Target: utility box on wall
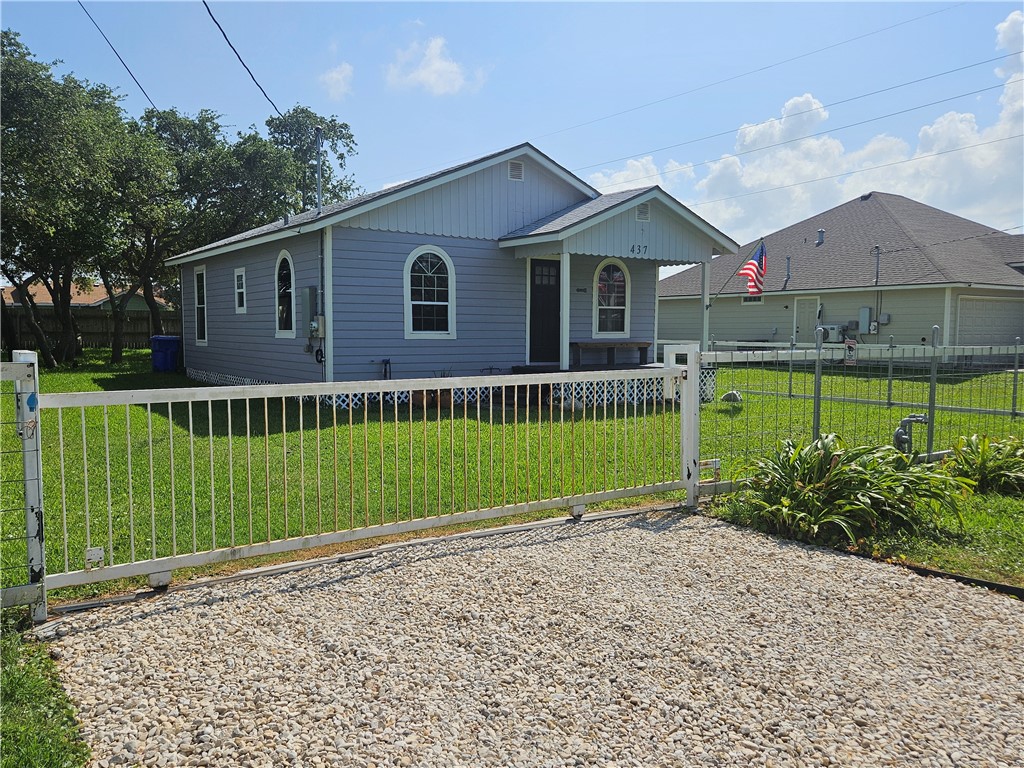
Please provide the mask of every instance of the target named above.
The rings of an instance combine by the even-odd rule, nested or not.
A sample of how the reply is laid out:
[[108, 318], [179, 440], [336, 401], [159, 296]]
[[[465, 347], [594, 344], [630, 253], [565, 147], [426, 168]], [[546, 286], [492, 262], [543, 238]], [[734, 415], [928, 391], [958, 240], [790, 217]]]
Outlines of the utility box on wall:
[[872, 311], [871, 307], [861, 307], [859, 310], [859, 317], [858, 328], [862, 333], [869, 330], [871, 326], [871, 315]]

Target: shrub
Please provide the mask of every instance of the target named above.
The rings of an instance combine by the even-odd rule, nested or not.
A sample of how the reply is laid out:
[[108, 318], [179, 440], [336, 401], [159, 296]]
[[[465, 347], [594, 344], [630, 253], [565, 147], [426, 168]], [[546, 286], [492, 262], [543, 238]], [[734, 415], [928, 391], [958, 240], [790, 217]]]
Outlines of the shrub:
[[773, 453], [756, 463], [751, 477], [741, 482], [740, 503], [748, 508], [751, 524], [763, 530], [812, 543], [834, 544], [846, 539], [853, 545], [860, 537], [883, 528], [915, 528], [923, 522], [934, 522], [937, 511], [944, 506], [958, 513], [956, 500], [970, 488], [972, 482], [918, 463], [891, 446], [863, 446], [847, 448], [837, 435], [827, 434], [806, 445], [787, 440]]
[[996, 493], [1006, 495], [1024, 495], [1024, 440], [1012, 437], [997, 441], [983, 435], [973, 435], [969, 437], [960, 437], [951, 457], [945, 460], [944, 465], [951, 474], [973, 480], [979, 493]]

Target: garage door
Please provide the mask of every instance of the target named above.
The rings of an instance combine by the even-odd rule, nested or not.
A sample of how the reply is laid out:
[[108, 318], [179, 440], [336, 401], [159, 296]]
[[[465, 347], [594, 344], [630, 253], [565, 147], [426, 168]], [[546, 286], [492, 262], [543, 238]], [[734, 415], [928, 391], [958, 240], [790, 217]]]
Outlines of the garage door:
[[959, 298], [957, 344], [965, 345], [984, 344], [1013, 344], [1016, 337], [1024, 338], [1024, 299], [1020, 300], [985, 298], [964, 296]]

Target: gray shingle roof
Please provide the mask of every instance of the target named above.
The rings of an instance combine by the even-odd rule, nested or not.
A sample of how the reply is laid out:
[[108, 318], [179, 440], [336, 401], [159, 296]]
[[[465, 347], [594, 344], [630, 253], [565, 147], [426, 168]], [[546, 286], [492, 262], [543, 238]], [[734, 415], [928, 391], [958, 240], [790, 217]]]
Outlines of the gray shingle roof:
[[505, 240], [544, 234], [557, 233], [597, 215], [624, 202], [641, 195], [655, 187], [648, 187], [603, 195], [597, 199], [584, 201], [552, 214], [506, 235], [500, 239]]
[[[972, 283], [1024, 288], [1024, 277], [1007, 263], [1024, 261], [1024, 236], [1005, 233], [898, 195], [872, 192], [764, 237], [768, 256], [764, 292], [874, 287], [876, 262], [873, 246], [880, 245], [879, 286]], [[756, 246], [757, 240], [742, 247], [737, 254], [715, 258], [711, 266], [711, 292], [746, 293], [746, 279], [734, 275]], [[690, 269], [659, 281], [659, 296], [700, 295], [700, 269]], [[824, 244], [815, 246], [818, 229], [825, 229]], [[786, 280], [786, 256], [790, 257], [790, 279]]]

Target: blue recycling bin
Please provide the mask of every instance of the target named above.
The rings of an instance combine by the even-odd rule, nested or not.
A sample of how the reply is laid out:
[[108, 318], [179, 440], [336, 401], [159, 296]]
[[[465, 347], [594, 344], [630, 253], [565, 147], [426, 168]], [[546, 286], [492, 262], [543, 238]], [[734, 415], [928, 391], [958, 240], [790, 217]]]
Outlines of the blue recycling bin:
[[154, 372], [175, 372], [177, 368], [177, 361], [181, 346], [181, 338], [177, 336], [158, 336], [151, 336], [152, 368]]

